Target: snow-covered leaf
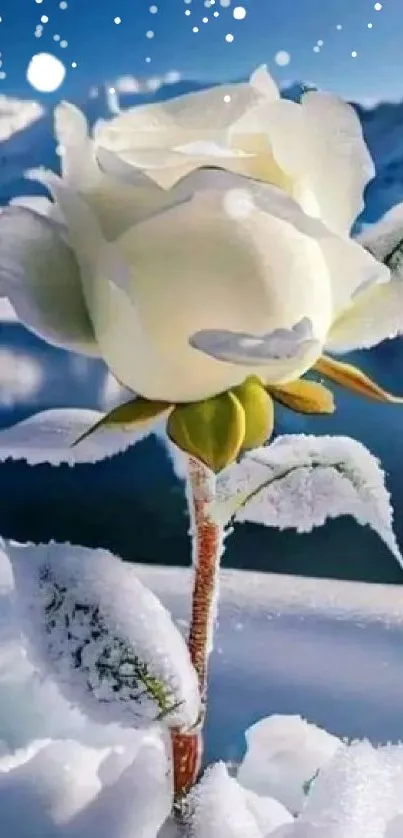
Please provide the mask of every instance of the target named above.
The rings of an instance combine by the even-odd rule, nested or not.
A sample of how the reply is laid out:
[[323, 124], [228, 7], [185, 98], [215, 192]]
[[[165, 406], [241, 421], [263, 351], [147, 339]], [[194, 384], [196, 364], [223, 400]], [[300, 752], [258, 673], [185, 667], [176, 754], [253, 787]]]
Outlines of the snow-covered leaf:
[[376, 223], [368, 227], [360, 234], [359, 239], [360, 243], [380, 261], [384, 263], [389, 267], [393, 279], [398, 280], [403, 280], [403, 203], [397, 205], [390, 210]]
[[25, 460], [30, 466], [48, 462], [53, 465], [97, 462], [124, 451], [154, 431], [153, 425], [129, 432], [108, 428], [101, 429], [97, 434], [89, 436], [74, 448], [73, 443], [91, 427], [103, 419], [104, 414], [94, 410], [60, 408], [39, 413], [11, 427], [0, 431], [0, 462], [8, 460]]
[[292, 528], [300, 532], [309, 532], [315, 527], [323, 525], [328, 519], [351, 514], [360, 525], [369, 525], [381, 538], [402, 566], [403, 560], [392, 527], [393, 515], [389, 494], [385, 486], [385, 476], [376, 458], [358, 441], [345, 437], [320, 437], [300, 435], [289, 435], [277, 438], [270, 446], [258, 449], [246, 455], [240, 463], [225, 470], [217, 480], [217, 498], [211, 511], [213, 516], [222, 522], [251, 522], [282, 529]]
[[169, 726], [191, 726], [196, 722], [199, 712], [199, 696], [197, 680], [184, 639], [173, 623], [170, 615], [151, 591], [137, 580], [134, 568], [106, 551], [56, 544], [33, 546], [8, 543], [4, 546], [14, 572], [16, 605], [31, 656], [40, 671], [53, 677], [66, 698], [100, 721], [119, 721], [122, 725], [140, 726], [159, 719]]

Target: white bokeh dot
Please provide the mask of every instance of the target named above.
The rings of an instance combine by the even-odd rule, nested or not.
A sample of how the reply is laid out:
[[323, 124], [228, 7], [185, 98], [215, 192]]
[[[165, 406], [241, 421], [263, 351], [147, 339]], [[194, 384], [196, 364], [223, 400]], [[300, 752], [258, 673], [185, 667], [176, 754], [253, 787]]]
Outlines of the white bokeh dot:
[[65, 48], [67, 48], [68, 44], [67, 40], [61, 40], [60, 45], [60, 47], [64, 49]]
[[121, 24], [122, 21], [121, 18], [117, 16], [117, 17], [114, 18], [114, 23], [117, 25]]
[[41, 23], [48, 23], [49, 21], [49, 17], [46, 15], [42, 15], [41, 18]]
[[357, 51], [353, 50], [351, 53], [352, 58], [357, 58], [358, 54]]
[[231, 101], [231, 96], [229, 94], [225, 94], [227, 95], [224, 95], [223, 99], [225, 103], [230, 103]]
[[59, 4], [59, 8], [62, 10], [66, 10], [68, 7], [68, 2], [67, 4], [66, 0], [61, 0], [61, 2]]
[[151, 5], [149, 8], [150, 15], [151, 14], [157, 14], [158, 12], [158, 7], [155, 5]]
[[243, 20], [246, 16], [247, 13], [245, 8], [241, 6], [236, 6], [233, 11], [233, 15], [234, 19], [239, 20]]
[[77, 62], [73, 61], [71, 65], [71, 66], [73, 69], [77, 68]]
[[205, 24], [207, 24], [209, 19], [207, 18], [209, 17], [203, 17], [202, 22]]
[[186, 10], [185, 13], [186, 16], [190, 16], [191, 15], [191, 11], [190, 10]]
[[370, 21], [367, 25], [368, 28], [371, 29], [373, 28], [373, 25]]
[[231, 43], [234, 41], [234, 35], [230, 33], [227, 33], [225, 37], [226, 42]]
[[59, 88], [63, 82], [66, 74], [66, 69], [63, 63], [55, 56], [49, 53], [38, 53], [32, 57], [27, 67], [26, 76], [28, 82], [37, 90], [41, 92], [52, 92]]
[[291, 57], [289, 53], [285, 50], [281, 50], [276, 53], [276, 54], [274, 58], [276, 64], [283, 67], [287, 66], [290, 62], [291, 61]]
[[194, 26], [192, 30], [195, 34], [199, 32], [199, 28], [196, 26]]
[[155, 34], [153, 30], [148, 30], [146, 33], [146, 37], [149, 39], [153, 39]]
[[59, 42], [61, 40], [61, 36], [59, 34], [55, 34], [53, 37], [53, 40], [57, 42]]
[[342, 30], [342, 26], [341, 24], [338, 24], [337, 23], [336, 28], [338, 31]]
[[378, 2], [377, 1], [374, 5], [374, 10], [377, 11], [381, 11], [383, 7], [382, 3]]

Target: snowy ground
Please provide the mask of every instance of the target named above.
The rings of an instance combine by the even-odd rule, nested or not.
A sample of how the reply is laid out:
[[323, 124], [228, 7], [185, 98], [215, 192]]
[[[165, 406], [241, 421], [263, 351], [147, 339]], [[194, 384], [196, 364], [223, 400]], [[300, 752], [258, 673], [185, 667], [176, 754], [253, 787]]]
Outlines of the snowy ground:
[[[211, 707], [207, 733], [207, 760], [239, 763], [245, 752], [245, 731], [262, 718], [277, 714], [292, 718], [267, 720], [248, 732], [248, 754], [239, 775], [240, 786], [232, 783], [223, 765], [208, 774], [195, 804], [198, 821], [197, 838], [320, 838], [401, 838], [403, 787], [403, 753], [398, 747], [375, 750], [368, 742], [340, 752], [341, 742], [301, 723], [300, 715], [342, 738], [370, 738], [374, 744], [400, 741], [403, 728], [401, 715], [403, 620], [400, 588], [226, 571], [222, 573], [220, 618], [212, 664]], [[117, 725], [100, 726], [71, 708], [52, 683], [41, 678], [28, 659], [15, 624], [12, 579], [4, 561], [1, 568], [0, 641], [0, 835], [26, 838], [156, 838], [155, 821], [146, 819], [153, 799], [159, 801], [154, 814], [161, 822], [171, 794], [166, 753], [159, 734], [129, 731]], [[137, 577], [154, 591], [174, 615], [179, 627], [185, 630], [190, 574], [184, 570], [136, 566]], [[130, 801], [137, 782], [146, 805], [141, 810]], [[305, 793], [318, 768], [323, 769], [306, 802]], [[296, 822], [283, 808], [293, 815], [304, 809]], [[167, 825], [161, 838], [172, 838]], [[244, 823], [242, 833], [235, 824]]]

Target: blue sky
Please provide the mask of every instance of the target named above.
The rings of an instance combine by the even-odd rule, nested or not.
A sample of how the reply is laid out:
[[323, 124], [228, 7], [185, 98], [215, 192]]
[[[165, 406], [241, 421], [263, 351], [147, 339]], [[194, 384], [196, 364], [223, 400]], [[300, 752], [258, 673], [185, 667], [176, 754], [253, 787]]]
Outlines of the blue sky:
[[[258, 63], [266, 63], [279, 81], [303, 80], [336, 91], [345, 96], [362, 100], [403, 98], [403, 0], [383, 0], [381, 9], [376, 12], [374, 0], [218, 0], [206, 8], [207, 0], [64, 0], [41, 0], [0, 0], [0, 45], [2, 65], [0, 69], [0, 92], [28, 96], [33, 92], [25, 78], [28, 62], [35, 53], [46, 51], [57, 55], [67, 66], [66, 80], [57, 93], [62, 97], [83, 97], [90, 86], [123, 74], [139, 76], [160, 76], [170, 71], [178, 71], [184, 77], [218, 80], [245, 77]], [[282, 49], [290, 54], [290, 63], [282, 68], [275, 63], [275, 56]], [[233, 12], [238, 5], [247, 10], [243, 20], [234, 19]], [[43, 25], [41, 37], [34, 37], [37, 24]], [[157, 13], [149, 12], [152, 5], [159, 7]], [[234, 35], [233, 42], [226, 41], [226, 35]], [[150, 31], [155, 35], [151, 38], [145, 34]], [[42, 15], [49, 19], [41, 24]]]

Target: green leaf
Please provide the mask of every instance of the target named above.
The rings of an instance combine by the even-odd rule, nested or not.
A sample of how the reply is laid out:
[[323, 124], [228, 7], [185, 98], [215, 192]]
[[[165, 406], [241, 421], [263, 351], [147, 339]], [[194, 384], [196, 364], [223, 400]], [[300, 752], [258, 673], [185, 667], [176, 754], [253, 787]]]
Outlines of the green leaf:
[[274, 407], [272, 399], [266, 391], [262, 382], [256, 377], [253, 376], [246, 379], [244, 383], [232, 390], [244, 409], [246, 426], [244, 440], [242, 446], [243, 450], [249, 450], [262, 446], [271, 436], [274, 426]]
[[217, 473], [235, 461], [242, 447], [245, 436], [245, 413], [241, 404], [237, 397], [230, 391], [200, 402], [183, 404], [178, 405], [169, 416], [167, 427], [169, 437], [182, 450], [206, 464], [213, 471]]
[[91, 435], [102, 428], [119, 429], [126, 431], [130, 431], [148, 424], [155, 420], [172, 408], [170, 404], [165, 402], [148, 400], [138, 396], [137, 398], [119, 406], [114, 409], [86, 431], [73, 443], [73, 447], [77, 445]]

